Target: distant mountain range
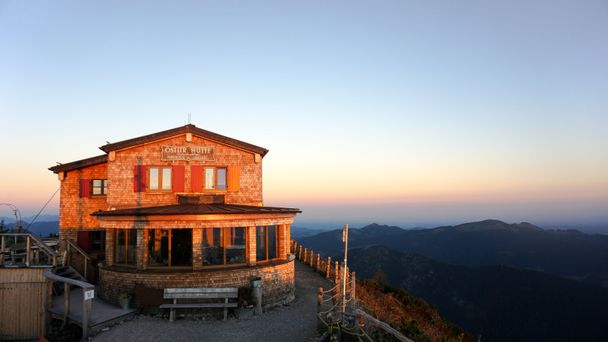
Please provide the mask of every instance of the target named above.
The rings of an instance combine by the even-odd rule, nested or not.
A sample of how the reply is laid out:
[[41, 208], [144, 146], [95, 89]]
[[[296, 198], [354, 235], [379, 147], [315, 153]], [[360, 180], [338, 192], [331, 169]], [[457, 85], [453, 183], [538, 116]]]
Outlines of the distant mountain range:
[[608, 328], [605, 324], [605, 312], [608, 305], [608, 290], [534, 271], [516, 269], [502, 266], [480, 267], [467, 267], [438, 262], [422, 256], [397, 252], [381, 245], [362, 249], [350, 250], [349, 265], [359, 276], [383, 280], [391, 286], [405, 289], [413, 295], [424, 299], [435, 306], [443, 317], [456, 323], [483, 341], [608, 341]]
[[[41, 237], [46, 237], [50, 234], [58, 234], [59, 228], [59, 221], [51, 221], [49, 222], [43, 221], [41, 222], [35, 222], [30, 226], [28, 230], [33, 233]], [[6, 229], [15, 229], [15, 223], [14, 219], [12, 223], [4, 223]], [[22, 229], [28, 227], [28, 222], [22, 222]]]
[[[372, 224], [359, 229], [349, 229], [349, 265], [359, 276], [379, 280], [393, 287], [400, 288], [431, 303], [443, 317], [456, 323], [483, 341], [608, 341], [608, 327], [605, 323], [605, 311], [608, 306], [608, 236], [584, 234], [575, 230], [544, 230], [530, 223], [508, 224], [494, 219], [460, 225], [440, 227], [432, 229], [406, 230], [393, 226]], [[343, 251], [342, 230], [335, 230], [297, 239], [304, 246], [341, 260]]]
[[[487, 220], [454, 226], [447, 226], [431, 229], [405, 230], [398, 227], [374, 224], [358, 229], [350, 229], [349, 248], [364, 248], [380, 244], [396, 251], [418, 254], [442, 262], [470, 266], [483, 266], [502, 265], [545, 272], [564, 277], [581, 280], [598, 285], [608, 286], [608, 236], [584, 234], [576, 230], [544, 230], [529, 223], [509, 224], [496, 220]], [[303, 245], [321, 251], [327, 255], [337, 254], [343, 250], [341, 229], [298, 239]]]
[[313, 236], [327, 231], [328, 230], [319, 229], [315, 229], [297, 226], [291, 226], [290, 230], [292, 238], [300, 238], [304, 237]]
[[[44, 221], [49, 222], [55, 221], [59, 221], [59, 217], [58, 215], [50, 214], [41, 214], [36, 218], [36, 222], [40, 222]], [[6, 225], [8, 223], [13, 223], [16, 221], [14, 216], [0, 216], [0, 221], [4, 221]], [[22, 217], [22, 221], [27, 222], [28, 224], [36, 217], [34, 216], [28, 216], [26, 217]]]

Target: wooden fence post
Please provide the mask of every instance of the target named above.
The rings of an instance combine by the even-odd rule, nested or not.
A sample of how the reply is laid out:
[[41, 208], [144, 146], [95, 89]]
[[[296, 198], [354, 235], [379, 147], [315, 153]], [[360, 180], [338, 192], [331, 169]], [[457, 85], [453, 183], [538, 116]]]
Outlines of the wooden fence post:
[[316, 268], [316, 269], [318, 272], [321, 268], [321, 258], [320, 251], [318, 254], [317, 252]]
[[329, 257], [327, 258], [326, 273], [326, 278], [330, 278], [331, 276], [331, 257]]
[[63, 326], [67, 326], [69, 312], [70, 306], [70, 284], [68, 283], [64, 283], [64, 307], [63, 322]]
[[83, 314], [82, 331], [83, 329], [82, 337], [82, 341], [88, 341], [89, 329], [91, 315], [92, 303], [92, 299], [85, 299], [84, 297], [87, 290], [83, 288]]
[[335, 268], [334, 266], [335, 272], [334, 276], [335, 282], [335, 284], [338, 285], [339, 283], [339, 265], [338, 261], [335, 261]]
[[4, 253], [5, 251], [5, 237], [3, 234], [0, 238], [1, 239], [0, 248], [0, 265], [4, 265], [4, 261], [5, 257]]
[[341, 290], [340, 283], [341, 285], [339, 267], [337, 261], [336, 263], [336, 269], [335, 282], [335, 286], [334, 305], [336, 305], [340, 302]]
[[321, 312], [321, 308], [323, 301], [323, 296], [324, 292], [323, 287], [320, 287], [317, 293], [317, 313]]
[[26, 262], [25, 262], [27, 267], [30, 267], [31, 263], [31, 238], [28, 234], [26, 237]]
[[351, 295], [351, 299], [356, 300], [356, 273], [354, 272], [352, 272], [351, 277], [351, 292], [350, 297]]

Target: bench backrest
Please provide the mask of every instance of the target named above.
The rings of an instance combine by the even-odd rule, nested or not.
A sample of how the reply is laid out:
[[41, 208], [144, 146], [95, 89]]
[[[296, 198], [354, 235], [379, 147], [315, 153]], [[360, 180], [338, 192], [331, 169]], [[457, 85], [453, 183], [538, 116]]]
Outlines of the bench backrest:
[[167, 299], [185, 298], [192, 299], [202, 299], [225, 298], [238, 298], [238, 288], [164, 288], [164, 298]]

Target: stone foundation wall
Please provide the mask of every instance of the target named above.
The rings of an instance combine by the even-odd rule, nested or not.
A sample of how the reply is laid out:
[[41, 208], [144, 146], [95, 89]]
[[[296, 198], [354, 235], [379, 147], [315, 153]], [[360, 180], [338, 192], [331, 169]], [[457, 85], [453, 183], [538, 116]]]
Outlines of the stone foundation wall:
[[[99, 292], [100, 297], [115, 304], [119, 304], [119, 297], [122, 292], [133, 296], [135, 306], [139, 306], [141, 302], [162, 304], [162, 292], [163, 288], [182, 287], [237, 287], [248, 292], [251, 286], [251, 280], [258, 278], [263, 279], [263, 304], [265, 308], [290, 302], [294, 299], [295, 285], [295, 276], [294, 261], [281, 261], [265, 265], [247, 266], [230, 269], [215, 269], [196, 271], [173, 272], [149, 270], [145, 271], [130, 270], [114, 267], [100, 267], [99, 272]], [[146, 293], [146, 296], [157, 296], [161, 298], [137, 298], [137, 293]], [[136, 291], [136, 288], [145, 289], [145, 292]]]

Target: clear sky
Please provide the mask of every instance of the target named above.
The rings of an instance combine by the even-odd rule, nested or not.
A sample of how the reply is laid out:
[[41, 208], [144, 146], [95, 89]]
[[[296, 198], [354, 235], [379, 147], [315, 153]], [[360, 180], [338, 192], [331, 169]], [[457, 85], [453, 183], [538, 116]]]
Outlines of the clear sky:
[[[101, 154], [98, 146], [186, 124], [189, 111], [196, 126], [271, 149], [264, 161], [264, 203], [303, 208], [297, 222], [394, 223], [408, 225], [462, 222], [486, 218], [549, 224], [608, 224], [608, 2], [604, 0], [472, 1], [161, 1], [0, 1], [0, 104], [1, 132], [0, 202], [15, 203], [25, 216], [35, 214], [60, 184], [48, 168], [57, 161], [67, 162]], [[59, 202], [55, 199], [45, 213], [56, 213]], [[0, 208], [0, 216], [9, 216], [10, 210]]]

